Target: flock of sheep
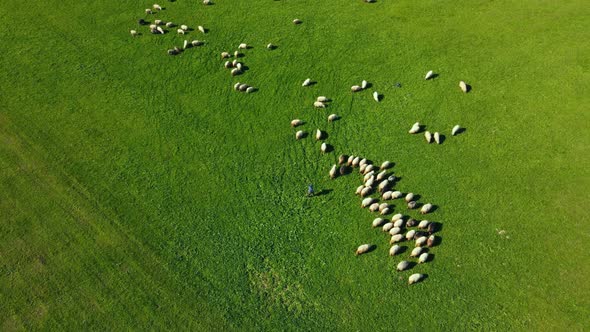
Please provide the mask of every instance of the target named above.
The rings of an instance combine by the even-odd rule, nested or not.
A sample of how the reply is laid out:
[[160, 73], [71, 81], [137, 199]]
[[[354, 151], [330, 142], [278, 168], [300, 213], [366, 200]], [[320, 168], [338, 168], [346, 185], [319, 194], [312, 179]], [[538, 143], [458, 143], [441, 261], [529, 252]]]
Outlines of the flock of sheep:
[[[370, 160], [356, 156], [339, 155], [338, 164], [334, 164], [329, 171], [329, 175], [332, 179], [351, 173], [354, 168], [358, 168], [364, 183], [357, 188], [355, 193], [362, 198], [361, 207], [380, 215], [372, 221], [372, 228], [379, 227], [390, 236], [390, 243], [389, 256], [397, 256], [403, 253], [406, 247], [400, 245], [405, 241], [414, 241], [414, 247], [409, 254], [409, 258], [417, 258], [417, 264], [427, 263], [432, 260], [434, 256], [428, 251], [439, 243], [438, 237], [433, 234], [437, 232], [439, 224], [425, 220], [419, 221], [399, 213], [395, 214], [388, 221], [387, 216], [393, 212], [394, 207], [386, 201], [404, 199], [407, 210], [413, 210], [419, 208], [420, 214], [428, 214], [434, 209], [433, 204], [427, 203], [422, 205], [417, 202], [416, 197], [413, 193], [403, 193], [393, 188], [398, 178], [387, 171], [394, 165], [388, 161], [383, 162], [378, 169]], [[224, 67], [229, 70], [232, 76], [242, 75], [246, 67], [237, 59], [244, 55], [239, 51], [252, 48], [243, 42], [233, 54], [225, 51], [221, 53], [221, 59], [225, 60]], [[139, 25], [149, 25], [149, 33], [154, 34], [164, 34], [168, 32], [162, 28], [175, 28], [176, 24], [156, 19], [152, 24], [140, 18]], [[191, 47], [203, 46], [204, 42], [197, 40], [189, 41], [185, 40], [182, 47], [174, 47], [166, 52], [171, 55], [176, 55]], [[434, 140], [437, 144], [441, 144], [443, 140], [439, 132], [424, 131], [425, 140], [430, 143]], [[325, 96], [318, 96], [313, 103], [313, 107], [317, 109], [325, 109], [329, 104], [331, 100]], [[237, 81], [232, 88], [237, 91], [249, 93], [254, 92], [257, 88]], [[368, 89], [370, 84], [364, 79], [359, 85], [352, 85], [350, 91], [355, 94]], [[372, 251], [376, 246], [369, 244], [362, 244], [356, 249], [355, 255], [361, 255]], [[416, 264], [407, 260], [403, 260], [397, 264], [397, 271], [404, 271], [412, 268]], [[423, 280], [425, 276], [416, 272], [409, 277], [408, 284], [413, 284]], [[163, 10], [160, 5], [156, 4], [145, 10], [146, 15], [151, 15]], [[422, 132], [424, 126], [417, 122], [409, 130], [410, 135]], [[317, 141], [324, 141], [327, 135], [322, 129], [317, 129], [314, 136]], [[328, 143], [322, 142], [320, 149], [322, 153], [328, 153], [334, 149]], [[191, 30], [187, 25], [181, 24], [176, 31], [181, 36]], [[296, 130], [295, 135], [296, 140], [303, 139], [309, 135], [303, 130]], [[306, 123], [300, 119], [293, 119], [291, 123], [292, 128], [300, 127]], [[459, 86], [462, 92], [467, 93], [471, 88], [466, 82], [460, 81]], [[455, 125], [450, 132], [453, 137], [463, 130], [459, 125]], [[327, 116], [328, 122], [333, 122], [341, 118], [336, 114], [331, 114]], [[372, 95], [375, 102], [381, 102], [382, 96], [375, 90]], [[301, 85], [307, 88], [315, 83], [309, 77]], [[437, 76], [432, 70], [425, 75], [425, 80], [430, 80]], [[197, 30], [204, 34], [208, 31], [202, 26], [198, 26]], [[140, 35], [135, 29], [130, 31], [133, 37]], [[271, 51], [277, 47], [269, 43], [266, 47]], [[294, 18], [293, 23], [298, 26], [302, 21]], [[203, 0], [204, 5], [212, 4], [210, 0]], [[379, 198], [371, 197], [375, 193]], [[364, 0], [369, 3], [374, 0]]]

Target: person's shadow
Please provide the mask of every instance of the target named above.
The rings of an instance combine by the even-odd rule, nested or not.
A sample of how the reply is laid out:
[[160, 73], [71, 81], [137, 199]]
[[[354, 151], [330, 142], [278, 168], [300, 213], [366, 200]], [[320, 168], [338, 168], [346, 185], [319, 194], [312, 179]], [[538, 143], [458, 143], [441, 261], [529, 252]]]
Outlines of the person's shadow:
[[313, 196], [319, 196], [326, 195], [332, 192], [334, 190], [332, 189], [323, 189], [318, 192], [314, 194], [316, 195]]

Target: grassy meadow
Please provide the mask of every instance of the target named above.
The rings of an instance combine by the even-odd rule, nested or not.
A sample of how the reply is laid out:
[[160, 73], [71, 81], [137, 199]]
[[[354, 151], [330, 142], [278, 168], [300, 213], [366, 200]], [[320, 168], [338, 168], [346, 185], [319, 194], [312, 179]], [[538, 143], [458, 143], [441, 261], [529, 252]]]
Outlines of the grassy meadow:
[[[160, 3], [166, 9], [154, 15], [143, 15], [152, 2], [124, 0], [81, 1], [67, 0], [25, 1], [5, 0], [0, 7], [0, 171], [0, 330], [282, 330], [330, 331], [459, 330], [581, 331], [590, 329], [590, 212], [590, 112], [590, 44], [587, 40], [590, 13], [586, 1], [505, 0], [441, 1], [379, 0], [371, 5], [361, 1], [217, 0], [211, 7], [189, 0]], [[441, 244], [433, 249], [434, 261], [396, 273], [396, 264], [408, 256], [388, 257], [389, 238], [370, 224], [376, 215], [362, 208], [354, 191], [362, 180], [357, 172], [331, 181], [327, 173], [341, 153], [394, 162], [398, 191], [419, 193], [421, 201], [439, 206], [427, 219], [442, 223]], [[335, 151], [323, 156], [313, 136], [296, 142], [289, 123], [294, 117], [305, 120], [304, 130], [324, 129]], [[241, 60], [250, 69], [232, 78], [218, 54], [234, 50], [242, 41], [253, 46]], [[170, 21], [196, 28], [183, 37], [173, 33], [153, 36], [137, 19]], [[442, 145], [426, 144], [423, 136], [406, 134], [415, 121], [447, 136]], [[206, 44], [169, 57], [166, 50], [187, 40], [204, 40]], [[319, 94], [334, 99], [324, 111], [310, 106]], [[238, 93], [231, 88], [238, 81], [258, 87], [257, 93]], [[351, 95], [349, 87], [365, 79], [372, 83], [370, 90]], [[355, 258], [354, 251], [363, 242], [377, 245], [373, 252]], [[303, 197], [309, 182], [327, 194], [311, 198]], [[406, 278], [413, 273], [427, 274], [426, 280], [408, 287]], [[417, 211], [408, 212], [400, 201], [391, 201], [397, 211], [418, 218]], [[463, 95], [457, 85], [461, 79], [472, 85], [472, 91]], [[449, 131], [457, 123], [467, 130], [454, 138]], [[440, 75], [429, 82], [422, 79], [429, 69]], [[300, 82], [309, 77], [318, 83], [303, 89]], [[384, 95], [380, 104], [371, 99], [372, 90]], [[325, 120], [331, 112], [343, 118], [330, 124]], [[205, 36], [196, 30], [198, 24], [210, 29]], [[137, 29], [142, 35], [132, 38], [129, 29]], [[295, 17], [304, 22], [297, 26], [291, 23]], [[268, 42], [279, 48], [267, 51]]]

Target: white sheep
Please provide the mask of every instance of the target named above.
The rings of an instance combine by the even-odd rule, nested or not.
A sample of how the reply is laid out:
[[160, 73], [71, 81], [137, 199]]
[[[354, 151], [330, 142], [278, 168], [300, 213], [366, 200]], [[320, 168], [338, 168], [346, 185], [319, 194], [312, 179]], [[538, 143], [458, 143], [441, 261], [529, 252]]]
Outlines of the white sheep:
[[168, 22], [164, 25], [168, 28], [170, 28], [174, 27], [174, 23], [172, 22]]
[[304, 122], [302, 120], [298, 119], [293, 119], [295, 120], [292, 120], [290, 124], [291, 124], [291, 127], [296, 127], [302, 125], [303, 125]]
[[328, 122], [332, 122], [338, 120], [339, 118], [340, 117], [336, 114], [330, 114], [328, 117]]
[[359, 185], [361, 186], [358, 186], [355, 192], [355, 195], [360, 195], [362, 191], [365, 187], [364, 185]]
[[392, 191], [387, 191], [382, 194], [382, 199], [385, 200], [390, 200], [391, 198]]
[[206, 31], [204, 27], [202, 26], [198, 26], [198, 31], [200, 31], [202, 33], [206, 33]]
[[431, 222], [427, 220], [423, 220], [418, 224], [418, 228], [421, 229], [426, 229], [430, 223]]
[[435, 132], [433, 136], [434, 137], [434, 141], [438, 144], [441, 144], [440, 135], [438, 132]]
[[155, 19], [157, 20], [154, 20], [154, 23], [157, 25], [162, 25], [163, 23], [163, 21], [159, 19]]
[[323, 137], [323, 132], [319, 129], [317, 129], [316, 132], [315, 136], [316, 140], [321, 140]]
[[316, 108], [324, 108], [327, 106], [324, 103], [316, 101], [317, 102], [314, 102], [313, 106]]
[[429, 257], [429, 253], [425, 252], [426, 253], [423, 253], [419, 256], [418, 263], [424, 263], [428, 261]]
[[212, 3], [211, 0], [203, 0], [203, 4], [206, 5], [210, 5]]
[[365, 186], [369, 188], [373, 188], [372, 187], [374, 183], [374, 178], [373, 176], [371, 177], [365, 182]]
[[231, 70], [231, 75], [234, 76], [240, 75], [242, 72], [237, 68], [235, 68]]
[[321, 152], [323, 153], [327, 153], [329, 149], [329, 147], [326, 143], [322, 143], [321, 147], [320, 148]]
[[416, 257], [420, 256], [421, 252], [422, 254], [423, 248], [421, 247], [417, 247], [413, 249], [410, 255], [410, 257]]
[[385, 203], [381, 203], [379, 206], [379, 211], [381, 211], [387, 208], [389, 208], [389, 204]]
[[177, 33], [183, 35], [185, 34], [185, 31], [181, 29], [177, 29]]
[[461, 128], [460, 125], [456, 125], [451, 129], [453, 130], [451, 132], [452, 136], [456, 136], [459, 132]]
[[330, 169], [329, 174], [330, 178], [334, 179], [335, 178], [337, 177], [337, 165], [332, 165], [334, 166]]
[[156, 30], [161, 34], [164, 34], [165, 33], [163, 29], [162, 28], [158, 26], [157, 28], [156, 26]]
[[413, 239], [416, 233], [416, 231], [415, 230], [411, 230], [407, 232], [405, 236], [406, 240], [410, 241], [411, 240]]
[[303, 87], [310, 86], [311, 84], [311, 79], [309, 78], [307, 78], [302, 84]]
[[395, 224], [394, 227], [389, 230], [389, 234], [393, 236], [393, 235], [400, 234], [401, 232], [401, 228], [399, 227], [395, 227]]
[[347, 166], [352, 166], [353, 161], [355, 158], [355, 156], [354, 155], [350, 155], [347, 160]]
[[147, 8], [146, 10], [145, 8], [145, 13], [148, 14], [148, 15], [153, 13], [151, 9]]
[[365, 80], [364, 79], [361, 83], [361, 87], [362, 89], [366, 89], [368, 85], [368, 82]]
[[364, 187], [361, 191], [360, 195], [362, 196], [360, 197], [364, 197], [370, 195], [372, 191], [371, 187]]
[[242, 69], [242, 63], [237, 62], [239, 63], [236, 64], [236, 68], [241, 71]]
[[198, 40], [194, 40], [191, 42], [192, 46], [196, 46], [195, 47], [203, 45], [203, 42]]
[[374, 165], [370, 164], [368, 164], [365, 169], [364, 172], [365, 174], [368, 173], [372, 172], [374, 169]]
[[361, 158], [357, 156], [357, 157], [354, 158], [352, 164], [353, 167], [358, 167], [359, 165], [360, 159]]
[[375, 218], [372, 223], [372, 227], [374, 228], [382, 226], [384, 224], [385, 220], [381, 218]]
[[244, 92], [249, 88], [249, 85], [245, 84], [241, 84], [239, 87], [239, 91]]
[[409, 262], [405, 261], [401, 261], [397, 266], [397, 270], [399, 271], [403, 271], [407, 269], [410, 265]]
[[433, 207], [433, 205], [429, 203], [428, 203], [424, 205], [423, 205], [420, 211], [421, 214], [426, 214], [430, 212], [430, 211]]
[[426, 244], [427, 240], [427, 237], [423, 236], [422, 236], [417, 239], [416, 240], [415, 245], [416, 247], [420, 247]]
[[369, 209], [371, 212], [375, 212], [379, 210], [379, 203], [374, 203], [370, 205]]
[[180, 28], [181, 29], [184, 31], [188, 31], [188, 29], [189, 29], [187, 25], [181, 25]]
[[305, 132], [301, 130], [300, 130], [296, 132], [296, 136], [295, 134], [297, 140], [301, 139], [305, 137]]
[[405, 197], [405, 201], [408, 202], [412, 201], [414, 197], [414, 194], [410, 192], [411, 193], [408, 193]]
[[392, 194], [391, 198], [393, 199], [397, 199], [401, 197], [402, 197], [403, 194], [399, 191], [393, 191]]
[[151, 29], [156, 29], [157, 27], [157, 25], [153, 24], [152, 24], [148, 27]]
[[403, 235], [401, 234], [395, 234], [397, 235], [393, 235], [390, 240], [390, 244], [398, 243], [402, 241], [403, 241]]
[[221, 58], [224, 59], [226, 58], [230, 58], [230, 54], [227, 52], [222, 52], [221, 54]]
[[360, 86], [356, 85], [355, 85], [351, 87], [351, 91], [354, 92], [358, 92], [362, 90], [362, 88]]
[[363, 199], [361, 203], [361, 207], [364, 208], [368, 207], [369, 206], [375, 202], [375, 199], [370, 197]]
[[368, 244], [364, 244], [360, 246], [359, 246], [356, 251], [355, 254], [356, 256], [369, 252], [372, 246]]
[[464, 81], [460, 81], [459, 84], [459, 86], [462, 92], [467, 93], [468, 91], [468, 86]]
[[378, 102], [380, 101], [380, 97], [378, 92], [376, 91], [374, 91], [373, 96], [374, 100]]
[[271, 43], [270, 42], [267, 46], [268, 47], [266, 48], [271, 50], [277, 47]]
[[229, 69], [233, 67], [233, 65], [230, 61], [226, 61], [224, 64], [224, 67], [227, 69]]
[[359, 165], [360, 166], [368, 165], [367, 159], [365, 158], [364, 158], [360, 160]]
[[235, 67], [236, 67], [238, 63], [237, 59], [234, 59], [232, 62], [232, 66]]
[[293, 23], [297, 25], [302, 23], [303, 22], [299, 19], [295, 19], [294, 18]]
[[329, 102], [329, 99], [327, 97], [323, 96], [320, 96], [316, 98], [316, 101], [326, 103], [324, 102]]
[[394, 214], [396, 215], [392, 216], [391, 220], [394, 221], [399, 220], [403, 218], [403, 215], [401, 213], [397, 213], [399, 214]]
[[400, 227], [401, 229], [404, 225], [404, 220], [402, 219], [398, 219], [394, 221], [394, 226], [396, 227]]
[[401, 251], [401, 247], [398, 245], [394, 245], [390, 248], [389, 253], [390, 256], [395, 256], [397, 254]]
[[434, 77], [434, 72], [431, 70], [427, 72], [425, 76], [425, 80], [428, 80]]
[[389, 186], [389, 181], [387, 180], [385, 180], [381, 182], [378, 187], [379, 192], [384, 192]]
[[186, 40], [184, 40], [183, 45], [183, 49], [185, 49], [186, 50], [188, 45], [189, 45], [188, 41]]
[[383, 232], [388, 232], [394, 227], [393, 223], [387, 222], [389, 223], [384, 224], [382, 227]]
[[416, 273], [417, 274], [412, 274], [408, 279], [408, 284], [410, 285], [418, 282], [422, 280], [423, 276], [422, 274]]
[[436, 243], [436, 236], [434, 235], [430, 235], [428, 239], [427, 240], [427, 246], [429, 247], [433, 247]]
[[389, 161], [385, 161], [381, 164], [380, 169], [381, 170], [385, 170], [391, 167], [392, 165], [393, 164]]
[[391, 209], [388, 207], [384, 209], [379, 213], [382, 215], [386, 215], [390, 213]]
[[[241, 84], [240, 82], [236, 82], [238, 83], [234, 84], [233, 88], [235, 89], [233, 90], [239, 91], [239, 87]], [[291, 122], [293, 127], [294, 127], [293, 125], [293, 121], [296, 121], [294, 120]]]
[[136, 37], [138, 34], [136, 30], [130, 30], [130, 33], [132, 37]]
[[416, 122], [411, 128], [409, 131], [410, 134], [415, 134], [419, 132], [420, 130], [420, 123], [418, 122]]
[[363, 178], [363, 182], [367, 182], [371, 177], [374, 177], [374, 171], [370, 171], [372, 172], [367, 172], [369, 173], [364, 174]]
[[156, 10], [157, 10], [161, 11], [162, 9], [162, 7], [158, 4], [153, 4], [153, 8]]
[[424, 136], [427, 142], [430, 143], [432, 142], [432, 135], [429, 131], [425, 131]]
[[246, 93], [251, 93], [257, 90], [256, 89], [256, 88], [251, 86], [246, 89]]
[[408, 209], [412, 209], [416, 208], [417, 204], [417, 202], [413, 201], [411, 201], [407, 203], [407, 207]]

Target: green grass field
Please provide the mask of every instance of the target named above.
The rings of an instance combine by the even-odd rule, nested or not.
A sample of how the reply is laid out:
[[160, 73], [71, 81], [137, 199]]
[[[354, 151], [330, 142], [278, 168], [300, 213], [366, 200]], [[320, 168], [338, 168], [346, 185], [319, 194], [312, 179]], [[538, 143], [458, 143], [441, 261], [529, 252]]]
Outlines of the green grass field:
[[[360, 1], [253, 1], [219, 0], [211, 7], [189, 0], [161, 3], [167, 9], [155, 15], [143, 15], [150, 1], [4, 1], [0, 7], [0, 177], [0, 330], [160, 330], [432, 330], [590, 330], [590, 212], [590, 112], [590, 44], [587, 40], [590, 12], [585, 1], [506, 0], [442, 1], [380, 0], [372, 5]], [[403, 257], [388, 257], [388, 237], [370, 226], [375, 214], [359, 208], [360, 199], [353, 194], [361, 179], [357, 173], [330, 181], [328, 171], [341, 153], [394, 162], [398, 190], [416, 192], [439, 208], [427, 218], [443, 223], [433, 261], [399, 273], [394, 268]], [[136, 23], [141, 17], [210, 28], [205, 36], [194, 30], [184, 37], [171, 33], [158, 37]], [[305, 130], [324, 129], [336, 151], [322, 156], [313, 137], [296, 142], [289, 121], [296, 117], [306, 120]], [[233, 52], [242, 41], [253, 46], [241, 60], [250, 68], [243, 75], [232, 78], [219, 56], [221, 51]], [[448, 136], [443, 145], [426, 144], [422, 135], [413, 136], [406, 133], [416, 120]], [[166, 50], [186, 39], [201, 39], [207, 43], [176, 56], [166, 56]], [[255, 94], [237, 93], [231, 88], [237, 80], [260, 88]], [[326, 110], [315, 110], [311, 105], [318, 94], [334, 99]], [[371, 90], [352, 95], [349, 87], [365, 79], [373, 84]], [[354, 251], [362, 243], [376, 244], [376, 251], [355, 258]], [[414, 272], [427, 274], [425, 281], [408, 287], [407, 277]], [[328, 194], [304, 198], [308, 182]], [[463, 95], [457, 85], [461, 79], [472, 85], [472, 92]], [[467, 128], [463, 135], [448, 137], [455, 123]], [[441, 76], [428, 82], [422, 78], [431, 68]], [[373, 89], [385, 96], [379, 104], [371, 99]], [[329, 125], [326, 118], [332, 112], [343, 118]], [[319, 82], [309, 88], [300, 87], [307, 77]], [[128, 30], [137, 28], [143, 35], [132, 39]], [[397, 212], [408, 213], [400, 202], [393, 201]], [[279, 46], [271, 52], [264, 47], [270, 42]], [[298, 17], [304, 24], [291, 24]]]

